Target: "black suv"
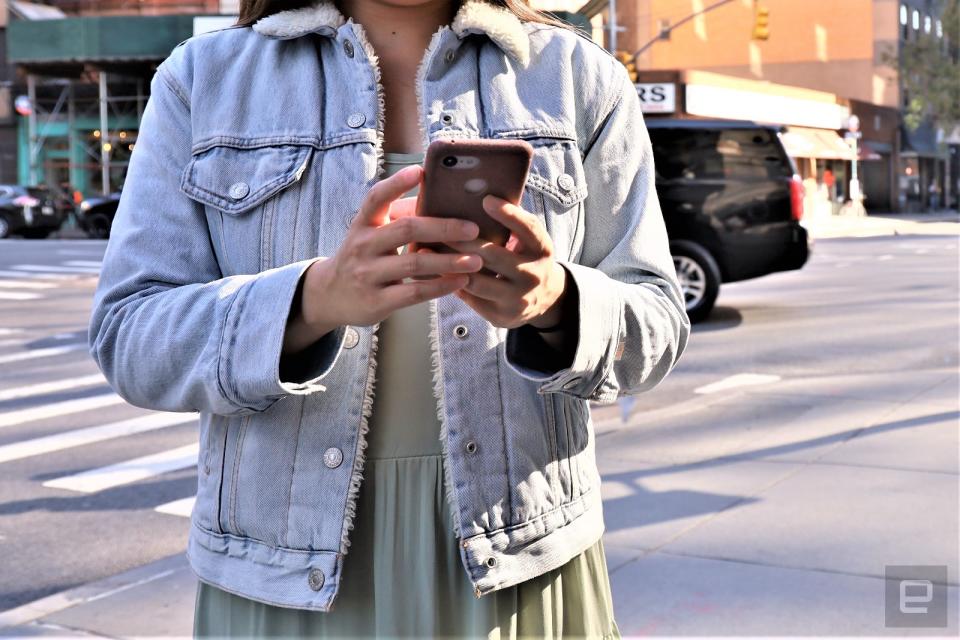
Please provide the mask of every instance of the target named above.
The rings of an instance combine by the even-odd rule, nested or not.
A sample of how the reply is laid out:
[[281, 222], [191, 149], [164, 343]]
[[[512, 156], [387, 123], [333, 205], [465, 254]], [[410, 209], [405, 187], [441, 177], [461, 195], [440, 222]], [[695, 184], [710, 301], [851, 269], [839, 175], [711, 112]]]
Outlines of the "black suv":
[[0, 238], [6, 238], [14, 234], [19, 234], [27, 238], [44, 238], [59, 228], [66, 218], [70, 205], [59, 199], [44, 186], [28, 187], [17, 185], [0, 185]]
[[802, 267], [808, 258], [812, 244], [807, 231], [800, 223], [803, 212], [803, 188], [792, 161], [787, 155], [779, 137], [780, 127], [745, 121], [650, 119], [646, 121], [654, 152], [657, 188], [677, 272], [684, 289], [688, 314], [693, 322], [703, 320], [714, 306], [721, 282], [731, 282]]

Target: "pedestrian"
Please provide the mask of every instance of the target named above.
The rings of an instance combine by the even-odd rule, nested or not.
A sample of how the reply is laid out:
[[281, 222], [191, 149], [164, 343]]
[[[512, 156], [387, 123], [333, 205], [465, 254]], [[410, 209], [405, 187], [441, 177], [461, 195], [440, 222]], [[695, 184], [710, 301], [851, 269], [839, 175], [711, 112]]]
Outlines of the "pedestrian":
[[[690, 329], [657, 198], [651, 147], [634, 87], [624, 67], [591, 40], [514, 0], [324, 0], [318, 2], [242, 1], [238, 26], [198, 36], [177, 47], [155, 74], [95, 294], [90, 330], [91, 353], [115, 390], [133, 405], [159, 410], [200, 412], [198, 486], [186, 554], [199, 579], [193, 630], [197, 636], [440, 637], [618, 637], [602, 540], [604, 526], [589, 401], [607, 404], [651, 388], [667, 375], [685, 348]], [[439, 137], [525, 139], [535, 152], [520, 205], [487, 196], [485, 211], [512, 231], [506, 247], [479, 240], [476, 224], [413, 215], [426, 145]], [[411, 243], [446, 242], [454, 253], [408, 252]]]

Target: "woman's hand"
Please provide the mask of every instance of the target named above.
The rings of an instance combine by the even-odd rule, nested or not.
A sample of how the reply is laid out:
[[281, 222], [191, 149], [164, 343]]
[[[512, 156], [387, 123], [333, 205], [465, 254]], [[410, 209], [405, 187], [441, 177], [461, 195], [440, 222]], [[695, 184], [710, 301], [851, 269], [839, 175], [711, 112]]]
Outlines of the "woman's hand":
[[[412, 253], [398, 255], [398, 248], [411, 243], [470, 241], [477, 237], [479, 230], [476, 224], [467, 220], [414, 216], [415, 198], [400, 198], [421, 181], [423, 169], [413, 165], [374, 185], [369, 191], [340, 248], [334, 256], [311, 265], [304, 277], [299, 316], [290, 320], [300, 337], [289, 338], [289, 350], [293, 351], [308, 345], [339, 325], [371, 325], [381, 321], [397, 309], [451, 293], [467, 285], [468, 275], [482, 268], [481, 258], [476, 254]], [[416, 276], [438, 276], [433, 278], [406, 282], [402, 280]]]
[[446, 242], [450, 247], [464, 254], [477, 254], [483, 259], [484, 271], [469, 275], [469, 284], [454, 292], [457, 296], [495, 326], [509, 329], [528, 324], [541, 328], [557, 325], [561, 320], [562, 302], [567, 289], [567, 271], [555, 261], [552, 240], [538, 218], [520, 207], [498, 197], [487, 195], [483, 202], [484, 208], [489, 215], [510, 229], [511, 235], [505, 247], [484, 240]]

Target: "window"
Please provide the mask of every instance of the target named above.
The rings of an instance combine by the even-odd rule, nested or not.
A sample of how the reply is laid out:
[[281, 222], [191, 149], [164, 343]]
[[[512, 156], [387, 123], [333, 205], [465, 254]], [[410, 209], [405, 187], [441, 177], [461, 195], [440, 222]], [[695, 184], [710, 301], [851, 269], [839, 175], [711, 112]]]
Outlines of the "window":
[[943, 36], [942, 22], [939, 18], [936, 21], [936, 35], [938, 38], [942, 38]]
[[924, 31], [927, 35], [931, 32], [932, 20], [929, 15], [924, 15]]
[[911, 25], [914, 30], [919, 30], [920, 26], [920, 14], [918, 10], [914, 9], [912, 12], [912, 18]]
[[782, 157], [778, 141], [773, 133], [765, 129], [666, 129], [650, 128], [649, 132], [651, 137], [655, 160], [655, 168], [661, 178], [686, 180], [735, 178], [742, 179], [764, 179], [792, 175], [792, 170]]
[[908, 10], [905, 4], [900, 4], [900, 24], [905, 27], [908, 23]]

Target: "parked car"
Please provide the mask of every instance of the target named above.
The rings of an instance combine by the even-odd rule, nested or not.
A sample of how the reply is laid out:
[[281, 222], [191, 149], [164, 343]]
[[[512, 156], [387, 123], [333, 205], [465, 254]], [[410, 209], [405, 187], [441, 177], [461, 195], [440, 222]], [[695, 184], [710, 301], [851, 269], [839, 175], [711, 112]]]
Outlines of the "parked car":
[[26, 187], [18, 185], [0, 185], [0, 238], [5, 238], [17, 234], [32, 238], [43, 238], [59, 228], [68, 215], [54, 195], [44, 187]]
[[78, 221], [81, 228], [92, 238], [105, 239], [109, 238], [111, 226], [116, 213], [121, 195], [119, 191], [103, 196], [97, 196], [85, 199], [80, 204], [78, 208]]
[[799, 269], [805, 264], [812, 248], [812, 241], [801, 221], [803, 214], [803, 187], [792, 161], [787, 154], [780, 139], [780, 127], [744, 121], [660, 119], [650, 118], [646, 121], [653, 147], [657, 189], [667, 229], [675, 265], [685, 294], [688, 314], [694, 323], [706, 318], [715, 304], [721, 283], [739, 281], [781, 271]]

